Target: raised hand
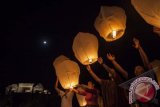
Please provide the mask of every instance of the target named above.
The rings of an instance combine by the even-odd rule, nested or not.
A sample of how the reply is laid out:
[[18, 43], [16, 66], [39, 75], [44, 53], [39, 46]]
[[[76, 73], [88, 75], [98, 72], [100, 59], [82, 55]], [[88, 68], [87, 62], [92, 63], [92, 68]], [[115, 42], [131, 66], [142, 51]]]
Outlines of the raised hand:
[[103, 60], [101, 56], [100, 58], [99, 56], [98, 61], [99, 64], [103, 64]]
[[71, 87], [70, 86], [69, 91], [73, 91], [73, 89], [75, 88]]
[[133, 43], [134, 41], [133, 47], [137, 49], [140, 47], [140, 42], [137, 38], [133, 38]]
[[59, 81], [57, 77], [55, 84], [55, 88], [56, 88], [58, 87], [58, 83]]
[[159, 36], [160, 34], [160, 28], [154, 27], [153, 28], [153, 32], [158, 34]]
[[86, 68], [88, 71], [91, 71], [91, 69], [90, 65], [87, 65]]
[[59, 81], [57, 77], [56, 79], [56, 83], [60, 82]]
[[79, 85], [76, 85], [76, 87], [81, 87], [81, 84], [77, 84]]
[[109, 53], [107, 55], [107, 59], [111, 61], [114, 61], [115, 60], [115, 56]]

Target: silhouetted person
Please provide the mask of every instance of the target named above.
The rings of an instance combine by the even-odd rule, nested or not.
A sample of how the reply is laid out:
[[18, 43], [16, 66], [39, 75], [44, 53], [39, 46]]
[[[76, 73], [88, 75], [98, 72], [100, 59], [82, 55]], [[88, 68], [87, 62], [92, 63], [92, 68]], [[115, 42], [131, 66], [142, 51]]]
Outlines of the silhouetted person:
[[[118, 86], [119, 84], [123, 82], [122, 78], [115, 72], [115, 69], [111, 68], [104, 63], [102, 58], [99, 58], [98, 61], [105, 69], [109, 74], [110, 78], [111, 79], [106, 79], [106, 80], [99, 78], [93, 71], [89, 65], [88, 64], [87, 69], [93, 78], [100, 84], [102, 93], [103, 101], [103, 107], [127, 107], [129, 106], [128, 102], [126, 98], [126, 95], [125, 90]], [[110, 60], [118, 71], [122, 74], [122, 76], [126, 79], [128, 78], [128, 74], [127, 73], [116, 61], [114, 56], [110, 54], [107, 54], [108, 61], [109, 60]]]

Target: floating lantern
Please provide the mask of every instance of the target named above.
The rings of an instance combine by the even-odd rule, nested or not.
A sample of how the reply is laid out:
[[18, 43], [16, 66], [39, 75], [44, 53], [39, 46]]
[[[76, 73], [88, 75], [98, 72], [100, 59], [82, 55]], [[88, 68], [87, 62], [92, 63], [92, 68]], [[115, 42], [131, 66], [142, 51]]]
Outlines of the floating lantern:
[[77, 63], [73, 61], [72, 61], [68, 58], [62, 55], [58, 57], [54, 60], [53, 65], [55, 69], [56, 73], [57, 76], [60, 82], [60, 83], [64, 89], [67, 89], [75, 87], [77, 84], [78, 86], [79, 81], [80, 69]]
[[[85, 96], [78, 94], [76, 94], [77, 99], [80, 106], [81, 107], [85, 107], [87, 103], [85, 99]], [[77, 90], [84, 91], [82, 88], [78, 87]]]
[[92, 64], [93, 63], [97, 61], [98, 55], [98, 40], [95, 35], [88, 33], [79, 32], [74, 39], [72, 48], [76, 58], [84, 65]]
[[160, 28], [160, 0], [131, 0], [132, 5], [133, 5], [136, 10], [143, 18], [147, 23], [159, 28]]
[[94, 25], [96, 29], [102, 38], [103, 37], [106, 41], [110, 42], [118, 39], [123, 36], [124, 32], [125, 32], [126, 24], [126, 17], [125, 12], [122, 8], [114, 6], [112, 7], [106, 6], [102, 6], [100, 10], [100, 12], [95, 21]]

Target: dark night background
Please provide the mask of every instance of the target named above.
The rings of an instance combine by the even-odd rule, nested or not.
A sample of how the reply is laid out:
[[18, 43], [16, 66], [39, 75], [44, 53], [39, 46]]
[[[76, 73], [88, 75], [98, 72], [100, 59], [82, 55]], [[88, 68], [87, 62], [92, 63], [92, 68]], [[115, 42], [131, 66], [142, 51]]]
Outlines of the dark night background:
[[[160, 37], [152, 32], [152, 26], [146, 23], [138, 14], [131, 5], [130, 0], [51, 0], [27, 1], [17, 1], [11, 0], [13, 1], [0, 1], [0, 14], [1, 18], [0, 23], [1, 28], [0, 35], [0, 58], [0, 85], [1, 89], [8, 85], [13, 83], [26, 82], [32, 82], [36, 83], [40, 82], [48, 89], [54, 93], [53, 85], [55, 81], [55, 76], [54, 69], [52, 65], [54, 59], [58, 56], [62, 54], [79, 63], [81, 69], [80, 83], [85, 83], [89, 80], [92, 79], [86, 70], [85, 67], [78, 62], [74, 56], [72, 49], [72, 43], [74, 38], [78, 32], [88, 32], [92, 33], [96, 35], [99, 41], [99, 56], [102, 56], [108, 65], [112, 66], [106, 58], [105, 56], [108, 51], [115, 54], [117, 60], [128, 72], [131, 78], [133, 75], [134, 66], [142, 63], [138, 52], [132, 46], [132, 40], [135, 35], [141, 42], [142, 46], [146, 52], [150, 60], [151, 61], [155, 59], [160, 59], [160, 53], [159, 49], [160, 43]], [[99, 36], [93, 25], [95, 19], [99, 12], [101, 5], [106, 5], [111, 6], [113, 5], [122, 7], [126, 11], [127, 19], [126, 31], [123, 37], [116, 41], [109, 43]], [[103, 72], [97, 63], [92, 65], [92, 66], [98, 76], [105, 78], [104, 72]], [[47, 45], [42, 44], [45, 39], [48, 42]]]

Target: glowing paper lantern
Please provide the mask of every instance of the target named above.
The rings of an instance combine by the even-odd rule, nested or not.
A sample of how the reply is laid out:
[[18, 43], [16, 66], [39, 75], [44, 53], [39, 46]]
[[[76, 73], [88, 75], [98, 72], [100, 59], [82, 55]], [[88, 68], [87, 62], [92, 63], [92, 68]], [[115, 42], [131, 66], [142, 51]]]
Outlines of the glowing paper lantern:
[[68, 58], [62, 55], [60, 56], [54, 60], [54, 61], [53, 65], [56, 71], [56, 74], [61, 84], [64, 89], [68, 89], [76, 86], [77, 84], [78, 86], [79, 81], [80, 69], [77, 63], [73, 61], [72, 61]]
[[72, 48], [76, 58], [84, 65], [92, 64], [93, 63], [97, 61], [98, 55], [98, 40], [95, 35], [88, 33], [79, 32], [74, 39]]
[[94, 25], [96, 29], [99, 33], [101, 37], [103, 37], [106, 41], [110, 42], [118, 39], [123, 36], [124, 32], [125, 32], [126, 24], [126, 17], [125, 12], [122, 8], [114, 6], [112, 7], [106, 6], [102, 6], [100, 10], [99, 14], [96, 19]]
[[[80, 106], [81, 107], [85, 107], [87, 103], [85, 99], [85, 96], [77, 94], [76, 95], [77, 99]], [[83, 91], [83, 89], [79, 87], [78, 89], [77, 87], [78, 90]]]
[[160, 0], [131, 0], [132, 5], [133, 5], [136, 10], [143, 18], [147, 23], [159, 28], [160, 28]]
[[155, 71], [155, 73], [157, 77], [158, 82], [160, 83], [160, 60], [155, 60], [151, 62], [151, 64], [153, 68]]

